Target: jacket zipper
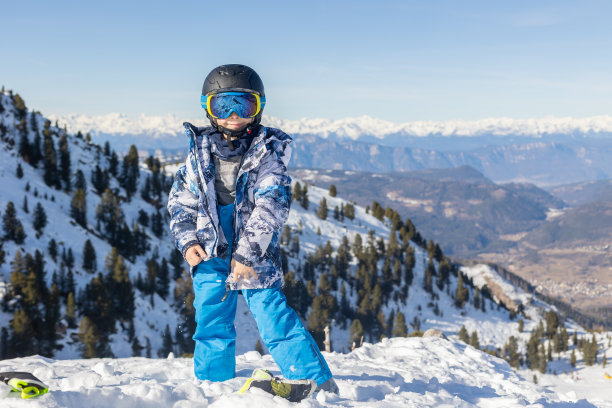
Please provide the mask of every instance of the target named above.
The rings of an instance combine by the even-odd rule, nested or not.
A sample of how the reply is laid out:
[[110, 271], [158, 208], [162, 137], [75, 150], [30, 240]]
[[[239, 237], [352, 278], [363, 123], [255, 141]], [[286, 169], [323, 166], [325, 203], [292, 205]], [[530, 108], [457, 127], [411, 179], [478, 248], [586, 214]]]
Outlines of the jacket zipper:
[[[234, 205], [234, 211], [232, 223], [232, 228], [233, 232], [232, 243], [231, 248], [229, 252], [229, 259], [228, 278], [231, 274], [231, 263], [236, 243], [237, 233], [235, 229], [237, 216], [237, 203], [235, 198]], [[239, 174], [242, 167], [246, 156], [254, 150], [253, 145], [251, 145], [248, 151], [242, 156], [239, 167]], [[230, 289], [230, 285], [226, 282], [225, 288], [226, 292], [221, 301], [222, 302], [226, 300], [229, 294]], [[239, 177], [243, 177], [241, 173], [240, 175], [236, 180], [236, 184], [239, 178]], [[244, 174], [248, 172], [244, 172]]]
[[[194, 154], [197, 165], [198, 176], [199, 176], [203, 188], [208, 184], [204, 184], [205, 180], [202, 173], [201, 164], [199, 160], [198, 153], [198, 148], [197, 144], [196, 133], [194, 130], [193, 126], [190, 126], [190, 130], [191, 130], [194, 147], [194, 152], [192, 149], [192, 153]], [[216, 248], [219, 237], [219, 233], [217, 228], [214, 224], [212, 216], [210, 212], [208, 200], [208, 195], [202, 192], [207, 202], [206, 209], [206, 213], [210, 220], [216, 235], [215, 236], [215, 241], [212, 248]], [[209, 257], [212, 254], [208, 254]]]

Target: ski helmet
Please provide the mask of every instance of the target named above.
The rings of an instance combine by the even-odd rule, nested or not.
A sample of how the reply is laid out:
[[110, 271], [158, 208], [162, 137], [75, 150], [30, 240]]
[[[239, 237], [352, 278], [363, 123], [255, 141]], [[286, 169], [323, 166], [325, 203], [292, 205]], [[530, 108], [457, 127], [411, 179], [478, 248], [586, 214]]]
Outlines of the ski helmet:
[[[206, 77], [202, 89], [202, 96], [223, 92], [251, 92], [256, 94], [260, 97], [265, 97], [264, 86], [262, 81], [258, 74], [251, 68], [247, 66], [238, 64], [228, 64], [215, 67]], [[220, 132], [233, 137], [244, 137], [250, 134], [253, 129], [260, 123], [263, 107], [253, 120], [246, 128], [238, 130], [228, 129], [219, 125], [214, 117], [211, 116], [207, 110], [206, 114], [212, 126]]]

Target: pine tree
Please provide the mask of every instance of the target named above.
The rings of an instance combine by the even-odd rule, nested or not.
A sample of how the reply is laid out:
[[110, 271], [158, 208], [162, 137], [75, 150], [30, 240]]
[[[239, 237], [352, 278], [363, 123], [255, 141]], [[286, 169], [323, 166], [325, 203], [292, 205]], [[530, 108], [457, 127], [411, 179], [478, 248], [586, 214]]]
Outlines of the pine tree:
[[87, 358], [92, 358], [99, 357], [100, 335], [97, 327], [93, 320], [86, 316], [84, 316], [79, 325], [79, 330], [78, 337], [82, 344], [82, 357]]
[[13, 201], [8, 201], [5, 211], [3, 215], [3, 221], [4, 239], [14, 241], [18, 244], [22, 244], [26, 236], [21, 221], [17, 217], [16, 210]]
[[87, 189], [87, 182], [85, 177], [84, 174], [81, 169], [77, 169], [75, 173], [75, 180], [74, 185], [75, 189], [80, 189], [84, 191], [88, 190]]
[[337, 195], [337, 190], [335, 185], [333, 184], [331, 184], [329, 188], [329, 196], [332, 197], [336, 197]]
[[572, 351], [570, 357], [570, 362], [571, 366], [575, 368], [576, 367], [577, 357], [576, 359], [575, 349], [572, 349]]
[[134, 336], [131, 343], [132, 353], [132, 355], [137, 357], [142, 355], [143, 346], [141, 345], [139, 341], [138, 336]]
[[298, 182], [297, 181], [294, 185], [292, 192], [292, 200], [294, 200], [300, 203], [301, 203], [302, 197], [302, 191], [301, 184]]
[[85, 242], [83, 250], [83, 259], [82, 268], [86, 271], [90, 273], [94, 273], [97, 269], [97, 258], [95, 249], [91, 241], [88, 238]]
[[35, 330], [31, 319], [28, 313], [22, 309], [17, 309], [14, 314], [11, 323], [12, 334], [9, 347], [15, 356], [21, 357], [31, 355], [36, 353], [35, 334]]
[[538, 369], [542, 374], [546, 373], [547, 367], [547, 360], [546, 356], [545, 347], [543, 343], [540, 343], [540, 350], [538, 354]]
[[22, 209], [25, 213], [29, 213], [29, 210], [27, 196], [28, 195], [24, 196], [23, 204], [22, 205]]
[[22, 165], [21, 167], [21, 163], [18, 163], [17, 166], [16, 171], [16, 175], [18, 179], [24, 178], [23, 177], [24, 175]]
[[546, 330], [546, 334], [547, 338], [552, 339], [553, 335], [557, 332], [557, 328], [559, 327], [559, 317], [553, 310], [549, 310], [546, 315], [545, 317], [547, 326]]
[[429, 258], [429, 261], [425, 272], [424, 289], [429, 293], [433, 293], [433, 278], [436, 272], [435, 269], [432, 258]]
[[473, 331], [470, 336], [469, 343], [472, 346], [477, 349], [481, 348], [480, 347], [479, 342], [478, 335], [476, 331]]
[[117, 244], [119, 239], [119, 234], [124, 222], [124, 216], [117, 198], [107, 187], [96, 210], [96, 218], [104, 235], [109, 239], [111, 245]]
[[135, 309], [134, 300], [135, 297], [133, 287], [129, 277], [129, 273], [123, 258], [119, 253], [117, 249], [113, 247], [106, 258], [105, 265], [107, 272], [111, 278], [110, 283], [114, 300], [114, 305], [115, 315], [119, 320], [126, 321], [133, 319]]
[[24, 119], [27, 113], [27, 108], [25, 103], [21, 96], [17, 93], [16, 93], [13, 98], [14, 105], [16, 110], [16, 116], [19, 120]]
[[38, 163], [42, 160], [41, 137], [40, 132], [36, 131], [32, 145], [30, 159], [30, 165], [35, 168], [37, 167]]
[[309, 206], [308, 189], [307, 185], [305, 184], [302, 190], [301, 197], [300, 205], [306, 210], [308, 210]]
[[507, 360], [511, 367], [518, 368], [520, 364], [520, 355], [519, 351], [517, 338], [511, 335], [507, 343], [504, 347], [504, 352], [506, 361]]
[[128, 154], [123, 159], [121, 175], [119, 179], [121, 185], [125, 190], [129, 200], [137, 190], [137, 184], [139, 176], [139, 161], [138, 152], [135, 146], [131, 144]]
[[584, 342], [582, 350], [583, 354], [583, 358], [585, 365], [590, 366], [596, 364], [598, 351], [598, 346], [595, 334], [593, 334], [591, 340]]
[[74, 192], [73, 197], [71, 201], [71, 209], [70, 213], [72, 218], [80, 225], [84, 228], [87, 228], [87, 223], [86, 208], [87, 210], [85, 191], [81, 189], [76, 189]]
[[96, 164], [95, 168], [91, 173], [91, 179], [92, 185], [98, 195], [102, 194], [109, 186], [109, 179], [108, 172], [104, 171]]
[[162, 237], [165, 229], [165, 226], [163, 222], [163, 218], [161, 214], [159, 208], [153, 215], [151, 218], [151, 229], [154, 234], [158, 237]]
[[455, 298], [455, 303], [457, 307], [462, 308], [469, 299], [468, 296], [468, 289], [464, 286], [463, 279], [463, 274], [459, 272], [458, 277], [458, 281]]
[[[7, 327], [2, 327], [1, 331], [0, 340], [0, 360], [3, 360], [11, 357], [12, 355], [9, 344], [9, 333]], [[2, 106], [1, 102], [0, 106]], [[2, 112], [0, 109], [0, 113]]]
[[364, 330], [362, 324], [359, 319], [354, 319], [350, 326], [349, 333], [349, 346], [351, 347], [354, 345], [358, 347], [360, 344], [361, 338], [364, 334]]
[[49, 254], [55, 263], [58, 253], [58, 249], [57, 242], [52, 238], [49, 242], [48, 246], [48, 250]]
[[71, 163], [70, 152], [68, 144], [68, 139], [66, 134], [62, 134], [59, 141], [60, 159], [59, 167], [60, 171], [60, 177], [64, 185], [64, 190], [69, 191], [72, 189], [71, 183]]
[[319, 205], [317, 212], [317, 216], [322, 220], [326, 220], [328, 211], [327, 206], [327, 202], [325, 197], [323, 197], [320, 202]]
[[0, 267], [3, 263], [4, 265], [6, 253], [4, 250], [3, 245], [3, 243], [0, 239]]
[[35, 207], [33, 213], [33, 226], [36, 231], [40, 234], [47, 224], [47, 216], [45, 211], [43, 207], [39, 201]]
[[347, 218], [352, 221], [355, 217], [355, 208], [353, 204], [347, 203], [344, 208], [346, 218]]
[[159, 350], [158, 355], [159, 357], [164, 358], [166, 357], [172, 352], [173, 348], [173, 342], [172, 337], [168, 323], [165, 328], [164, 332], [162, 335], [163, 342], [162, 344], [162, 348]]
[[[80, 308], [81, 315], [89, 317], [95, 324], [101, 340], [101, 349], [105, 349], [108, 341], [107, 334], [113, 332], [118, 315], [115, 310], [116, 298], [119, 294], [113, 292], [113, 284], [107, 277], [106, 281], [100, 272], [87, 284], [82, 292], [80, 292], [78, 301]], [[120, 313], [125, 313], [125, 311], [120, 311]]]
[[458, 333], [459, 340], [463, 341], [465, 343], [469, 344], [470, 339], [466, 328], [465, 325], [462, 325]]
[[175, 281], [181, 277], [183, 273], [183, 263], [185, 262], [181, 254], [178, 250], [172, 250], [170, 256], [170, 263], [173, 267], [173, 280]]
[[75, 299], [72, 291], [68, 295], [66, 305], [66, 319], [69, 328], [75, 328], [76, 326], [76, 310]]
[[161, 262], [158, 273], [156, 277], [157, 281], [156, 283], [157, 293], [160, 297], [164, 299], [168, 296], [169, 290], [170, 279], [169, 272], [168, 263], [165, 257], [163, 257]]
[[57, 155], [53, 141], [50, 131], [47, 128], [44, 132], [44, 155], [43, 160], [44, 170], [43, 179], [46, 184], [51, 187], [61, 188], [60, 178], [57, 166]]
[[569, 343], [569, 335], [567, 331], [565, 326], [562, 326], [561, 333], [561, 337], [562, 349], [565, 353], [568, 349]]
[[540, 365], [539, 356], [539, 347], [540, 343], [539, 341], [539, 337], [535, 331], [532, 331], [529, 340], [527, 344], [526, 357], [527, 365], [533, 370], [537, 369]]
[[31, 146], [28, 139], [28, 133], [27, 126], [25, 120], [21, 120], [16, 126], [20, 134], [20, 138], [18, 148], [18, 154], [23, 158], [25, 162], [29, 162], [31, 153]]
[[117, 153], [113, 150], [110, 155], [109, 162], [109, 166], [108, 170], [109, 172], [113, 177], [117, 177], [118, 173], [119, 160], [118, 157]]
[[407, 328], [404, 314], [400, 311], [396, 314], [393, 324], [393, 328], [392, 335], [394, 337], [406, 337], [407, 335], [408, 330]]

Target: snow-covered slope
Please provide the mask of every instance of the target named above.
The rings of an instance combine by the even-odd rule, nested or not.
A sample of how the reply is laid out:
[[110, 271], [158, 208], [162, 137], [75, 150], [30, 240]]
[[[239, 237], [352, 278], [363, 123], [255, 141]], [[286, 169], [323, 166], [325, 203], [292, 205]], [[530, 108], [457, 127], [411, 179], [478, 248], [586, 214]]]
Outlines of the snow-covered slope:
[[[383, 318], [402, 312], [410, 329], [440, 329], [451, 339], [450, 343], [427, 339], [395, 339], [370, 346], [380, 340], [380, 334], [366, 333], [365, 347], [348, 355], [332, 354], [329, 359], [341, 382], [340, 399], [304, 403], [308, 406], [349, 405], [363, 406], [380, 401], [382, 406], [405, 406], [414, 400], [419, 407], [439, 404], [482, 405], [472, 393], [496, 404], [508, 397], [511, 406], [565, 400], [565, 390], [560, 394], [548, 393], [519, 379], [502, 362], [455, 341], [461, 326], [477, 333], [480, 345], [491, 350], [501, 349], [511, 335], [521, 339], [519, 346], [524, 351], [524, 342], [551, 308], [506, 282], [490, 268], [483, 266], [462, 269], [463, 275], [472, 279], [474, 286], [465, 281], [469, 300], [462, 308], [455, 305], [455, 294], [460, 278], [452, 273], [442, 288], [435, 284], [430, 292], [424, 286], [429, 256], [428, 251], [414, 242], [406, 242], [414, 251], [413, 283], [407, 288], [404, 279], [392, 288], [380, 307]], [[104, 271], [104, 260], [112, 247], [101, 235], [94, 218], [100, 198], [89, 183], [94, 165], [108, 166], [108, 159], [99, 147], [70, 135], [71, 171], [82, 170], [88, 183], [87, 198], [87, 228], [80, 227], [70, 216], [71, 194], [49, 187], [42, 179], [43, 170], [27, 165], [17, 152], [19, 137], [14, 110], [6, 93], [2, 98], [1, 124], [7, 129], [0, 146], [0, 174], [4, 187], [0, 200], [0, 211], [4, 212], [9, 201], [14, 203], [27, 236], [22, 245], [9, 240], [4, 241], [5, 262], [0, 265], [0, 299], [7, 294], [11, 263], [17, 251], [33, 253], [36, 249], [45, 255], [46, 284], [51, 286], [53, 273], [62, 271], [60, 256], [54, 261], [48, 254], [48, 243], [52, 238], [59, 244], [59, 251], [72, 249], [75, 259], [74, 266], [75, 286], [80, 292], [93, 276], [81, 268], [83, 242], [90, 238], [96, 250], [98, 271]], [[224, 395], [236, 389], [241, 378], [220, 385], [194, 381], [189, 360], [70, 360], [80, 357], [82, 352], [76, 329], [66, 328], [65, 320], [57, 334], [61, 350], [56, 350], [53, 359], [32, 358], [8, 360], [0, 369], [32, 370], [54, 388], [65, 391], [56, 402], [52, 396], [40, 400], [56, 406], [85, 404], [84, 399], [96, 402], [102, 397], [126, 406], [155, 406], [160, 400], [164, 406], [218, 401], [218, 405], [248, 403], [248, 399]], [[299, 254], [288, 250], [288, 268], [300, 280], [305, 281], [301, 268], [327, 241], [336, 250], [345, 235], [352, 244], [359, 233], [366, 248], [370, 231], [374, 240], [382, 239], [387, 246], [391, 222], [387, 217], [381, 221], [361, 207], [355, 205], [355, 219], [333, 219], [331, 209], [351, 204], [340, 197], [332, 197], [327, 190], [308, 186], [309, 210], [294, 201], [287, 224], [292, 235], [299, 237]], [[163, 348], [163, 332], [167, 324], [173, 333], [181, 319], [180, 306], [172, 295], [175, 283], [171, 281], [168, 298], [136, 292], [135, 333], [141, 345], [149, 344], [153, 357]], [[246, 377], [252, 368], [262, 364], [273, 367], [269, 356], [260, 357], [253, 351], [259, 336], [254, 322], [241, 297], [236, 322], [240, 377]], [[132, 282], [147, 274], [147, 260], [153, 256], [169, 258], [174, 247], [168, 232], [158, 237], [146, 226], [151, 250], [126, 262]], [[486, 277], [503, 289], [504, 293], [525, 310], [524, 333], [518, 333], [519, 322], [496, 299], [481, 297], [479, 306], [473, 301], [477, 290], [487, 282]], [[349, 328], [352, 318], [338, 316], [331, 321], [333, 352], [349, 352]], [[156, 208], [137, 194], [129, 201], [121, 201], [128, 226], [136, 225], [140, 209], [150, 213]], [[133, 356], [126, 328], [118, 325], [109, 342], [113, 355], [120, 358]], [[354, 313], [358, 307], [359, 289], [355, 289], [357, 261], [353, 259], [346, 279], [338, 278], [338, 288], [345, 284], [348, 304]], [[50, 221], [39, 236], [34, 229], [31, 211], [38, 202], [42, 204]], [[323, 221], [317, 214], [319, 204], [324, 197], [331, 214]], [[0, 311], [0, 327], [8, 328], [13, 315], [7, 309]], [[369, 272], [375, 280], [384, 266], [381, 258]], [[29, 114], [26, 124], [36, 120], [39, 129], [43, 129], [44, 117]], [[566, 352], [557, 373], [571, 370]], [[584, 336], [584, 329], [568, 321], [568, 329]], [[52, 127], [53, 139], [56, 144], [63, 130]], [[471, 376], [482, 379], [482, 385], [476, 387], [468, 381]], [[318, 282], [322, 272], [316, 268], [310, 282]], [[438, 358], [438, 354], [463, 356], [450, 360]], [[140, 189], [149, 170], [143, 167], [141, 171]], [[24, 196], [28, 199], [30, 213], [23, 211]], [[15, 177], [19, 163], [23, 169], [23, 178]], [[330, 291], [337, 300], [341, 298], [339, 288]], [[121, 192], [118, 182], [113, 178], [110, 186]], [[66, 306], [62, 303], [59, 314], [66, 316]], [[405, 288], [408, 295], [404, 300], [399, 295]], [[600, 338], [600, 348], [606, 349], [604, 338]], [[570, 400], [582, 398], [578, 390]], [[28, 125], [30, 141], [35, 131]], [[435, 260], [436, 275], [440, 265]], [[541, 393], [543, 400], [533, 399]], [[273, 401], [281, 407], [284, 401]]]
[[[475, 407], [611, 407], [612, 403], [605, 379], [598, 373], [585, 371], [582, 379], [573, 381], [569, 375], [556, 376], [548, 386], [539, 386], [517, 374], [505, 361], [486, 354], [460, 342], [428, 337], [424, 338], [399, 338], [387, 339], [375, 345], [367, 344], [349, 354], [327, 353], [325, 357], [335, 375], [340, 391], [338, 396], [324, 392], [297, 405], [256, 390], [240, 395], [235, 393], [255, 367], [264, 367], [278, 373], [270, 355], [260, 356], [255, 350], [237, 358], [237, 378], [221, 383], [195, 380], [192, 375], [192, 359], [172, 358], [152, 360], [141, 358], [73, 360], [69, 362], [42, 358], [37, 356], [0, 362], [0, 371], [23, 370], [31, 372], [50, 386], [50, 392], [36, 400], [1, 400], [3, 407], [75, 407], [79, 406], [127, 408], [138, 407], [172, 407], [176, 408], [199, 407], [235, 408], [274, 407]], [[585, 385], [574, 390], [568, 388], [574, 383]]]

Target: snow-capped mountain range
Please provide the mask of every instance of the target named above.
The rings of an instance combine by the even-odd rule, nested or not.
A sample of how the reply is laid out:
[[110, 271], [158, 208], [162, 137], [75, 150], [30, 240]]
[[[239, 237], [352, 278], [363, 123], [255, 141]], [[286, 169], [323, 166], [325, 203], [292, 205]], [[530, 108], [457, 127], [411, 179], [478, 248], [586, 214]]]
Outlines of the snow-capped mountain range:
[[[329, 355], [340, 385], [340, 396], [321, 393], [303, 406], [427, 406], [444, 404], [457, 406], [528, 405], [607, 406], [604, 374], [578, 360], [580, 374], [592, 378], [590, 390], [564, 385], [572, 382], [574, 369], [569, 362], [569, 351], [559, 353], [560, 359], [549, 363], [548, 374], [537, 374], [544, 388], [524, 379], [534, 374], [524, 367], [518, 374], [504, 361], [457, 340], [462, 326], [476, 335], [481, 347], [500, 351], [511, 335], [519, 339], [519, 348], [524, 352], [527, 341], [553, 307], [513, 285], [487, 265], [464, 267], [426, 290], [428, 272], [441, 277], [441, 262], [432, 258], [423, 240], [406, 242], [406, 249], [415, 252], [410, 284], [402, 275], [379, 307], [379, 316], [406, 315], [406, 325], [423, 331], [432, 328], [443, 331], [449, 339], [390, 339], [379, 342], [379, 337], [366, 333], [366, 344], [349, 354], [350, 319], [337, 318], [331, 322], [333, 353]], [[83, 243], [89, 238], [97, 254], [96, 269], [102, 273], [111, 245], [95, 219], [102, 198], [92, 185], [96, 165], [107, 169], [112, 161], [100, 146], [46, 124], [43, 116], [16, 107], [13, 93], [0, 94], [0, 176], [3, 182], [0, 210], [6, 216], [9, 203], [13, 203], [26, 236], [21, 243], [3, 236], [1, 250], [5, 259], [0, 265], [0, 328], [10, 330], [21, 298], [11, 295], [11, 274], [18, 251], [22, 254], [43, 253], [45, 285], [51, 287], [55, 277], [68, 267], [50, 255], [49, 242], [55, 240], [60, 252], [73, 252], [74, 289], [81, 294], [96, 276], [84, 269]], [[34, 356], [0, 361], [0, 370], [31, 371], [52, 386], [52, 392], [36, 401], [41, 406], [91, 405], [148, 406], [289, 406], [287, 402], [262, 395], [244, 398], [232, 394], [255, 366], [274, 368], [271, 359], [256, 352], [257, 329], [244, 301], [240, 300], [236, 319], [238, 363], [238, 378], [219, 384], [193, 379], [190, 358], [154, 360], [134, 356], [127, 328], [118, 322], [108, 344], [115, 359], [61, 361], [80, 357], [83, 351], [78, 329], [67, 324], [68, 303], [60, 302], [56, 337], [59, 346], [49, 358]], [[296, 250], [286, 245], [288, 270], [294, 272], [295, 280], [310, 283], [316, 295], [326, 267], [314, 266], [306, 280], [306, 264], [319, 256], [328, 242], [332, 249], [331, 259], [346, 237], [349, 243], [356, 243], [358, 234], [370, 251], [389, 246], [392, 221], [387, 217], [380, 219], [361, 206], [354, 206], [354, 218], [331, 217], [332, 210], [353, 204], [320, 188], [309, 186], [306, 207], [294, 201], [287, 224], [290, 235], [299, 238]], [[41, 128], [47, 130], [48, 147], [66, 137], [70, 152], [70, 172], [82, 171], [87, 182], [85, 226], [73, 221], [73, 195], [69, 192], [46, 183], [43, 166], [30, 166], [19, 151], [24, 140], [31, 144]], [[127, 226], [145, 231], [150, 249], [125, 261], [130, 281], [136, 282], [149, 272], [149, 259], [170, 258], [175, 245], [167, 229], [160, 235], [141, 222], [141, 211], [153, 214], [166, 206], [163, 198], [161, 204], [141, 197], [152, 170], [141, 164], [137, 192], [131, 199], [115, 177], [110, 177], [110, 188], [115, 191]], [[172, 297], [180, 282], [171, 280], [167, 297], [135, 289], [134, 337], [155, 356], [164, 348], [165, 326], [178, 333], [184, 299]], [[354, 257], [349, 265], [346, 279], [340, 276], [328, 292], [341, 304], [341, 288], [346, 288], [345, 301], [351, 310], [357, 310], [360, 293], [358, 263]], [[46, 210], [48, 223], [42, 230], [35, 228], [32, 210], [38, 203]], [[367, 283], [389, 272], [381, 259], [368, 274]], [[598, 334], [599, 360], [611, 352], [607, 339], [608, 333]], [[566, 322], [568, 330], [589, 339], [586, 330], [570, 320]], [[457, 306], [455, 293], [464, 286], [468, 299], [462, 307]], [[324, 198], [331, 215], [323, 219], [317, 211]], [[520, 331], [516, 313], [525, 323]], [[6, 406], [25, 406], [19, 400]], [[313, 308], [308, 305], [306, 317]]]
[[[293, 167], [376, 172], [411, 171], [432, 168], [447, 168], [470, 165], [495, 182], [528, 182], [541, 186], [548, 186], [602, 179], [612, 177], [612, 162], [608, 159], [612, 153], [612, 116], [601, 116], [586, 118], [545, 118], [524, 120], [504, 118], [463, 121], [393, 123], [365, 116], [335, 120], [321, 119], [305, 119], [293, 121], [264, 116], [262, 123], [282, 129], [296, 139], [292, 163]], [[156, 155], [174, 159], [184, 155], [187, 143], [183, 135], [182, 123], [185, 119], [170, 115], [129, 117], [118, 113], [99, 116], [72, 115], [51, 117], [61, 127], [66, 126], [70, 132], [90, 133], [95, 142], [102, 143], [109, 140], [119, 152], [127, 152], [131, 144]], [[192, 121], [199, 125], [208, 125], [207, 119], [203, 116]]]
[[[551, 135], [609, 136], [612, 132], [612, 116], [605, 115], [583, 118], [561, 117], [549, 117], [525, 119], [499, 118], [491, 118], [476, 120], [422, 121], [395, 123], [367, 116], [332, 120], [319, 118], [294, 120], [287, 120], [264, 115], [262, 122], [270, 126], [280, 128], [291, 134], [306, 134], [317, 135], [323, 138], [348, 138], [354, 140], [359, 140], [365, 137], [374, 137], [382, 141], [393, 136], [409, 136], [418, 137], [441, 136], [447, 137], [510, 136], [525, 136], [539, 138]], [[162, 135], [170, 135], [182, 132], [180, 124], [189, 118], [180, 118], [175, 115], [152, 116], [143, 114], [133, 118], [116, 112], [104, 115], [90, 116], [80, 114], [62, 115], [49, 115], [50, 120], [58, 120], [60, 125], [66, 124], [71, 132], [78, 130], [85, 132], [99, 132], [107, 134], [137, 134], [147, 132], [157, 139]], [[200, 118], [192, 118], [196, 122], [206, 120], [204, 116]]]

